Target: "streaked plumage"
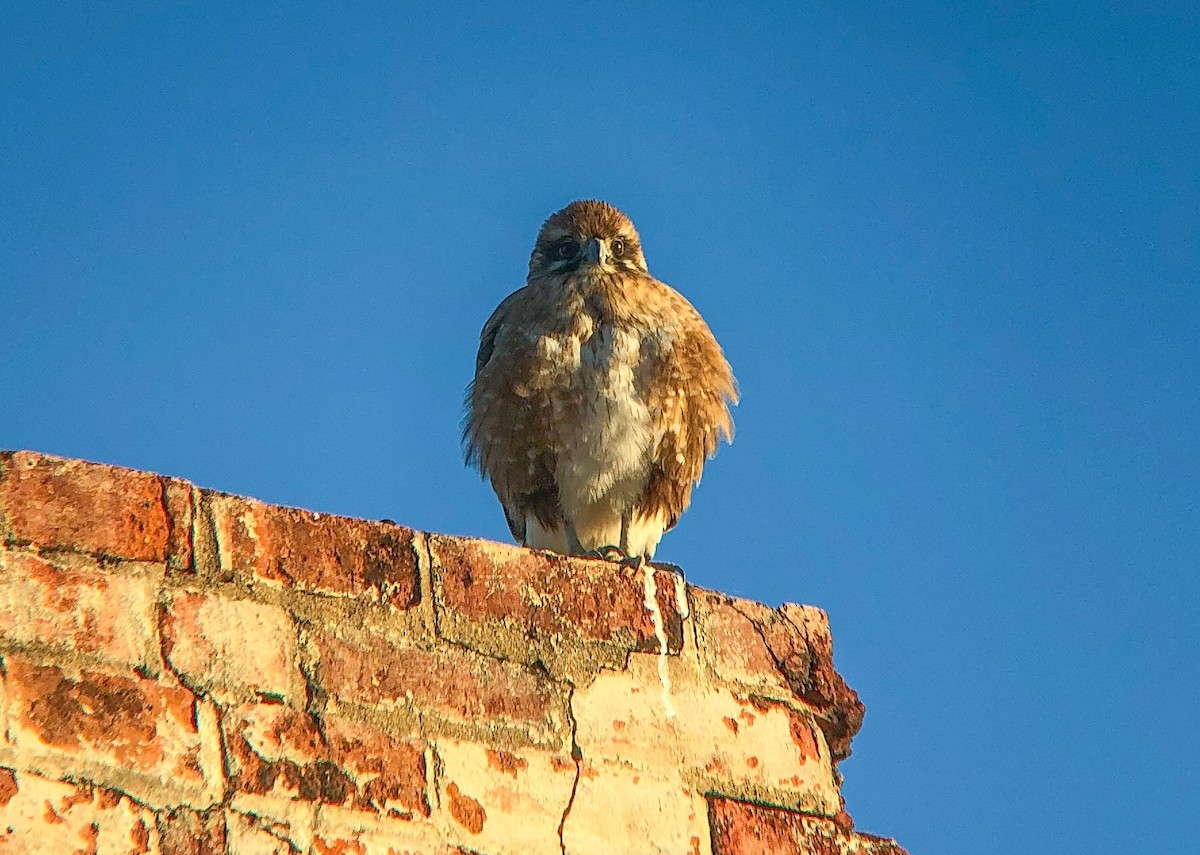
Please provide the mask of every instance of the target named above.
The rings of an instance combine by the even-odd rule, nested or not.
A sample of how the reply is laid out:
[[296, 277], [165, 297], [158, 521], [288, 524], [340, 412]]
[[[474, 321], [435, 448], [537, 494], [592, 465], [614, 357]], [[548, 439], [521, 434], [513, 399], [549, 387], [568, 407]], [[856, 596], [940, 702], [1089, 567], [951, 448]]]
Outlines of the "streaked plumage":
[[531, 257], [527, 285], [503, 300], [482, 329], [474, 379], [468, 390], [464, 438], [467, 458], [493, 485], [514, 537], [528, 546], [584, 555], [616, 546], [625, 556], [651, 558], [663, 532], [675, 525], [720, 438], [732, 439], [733, 425], [728, 405], [737, 401], [736, 383], [723, 353], [701, 316], [681, 294], [649, 275], [637, 233], [627, 216], [603, 201], [577, 201], [551, 216], [540, 231]]

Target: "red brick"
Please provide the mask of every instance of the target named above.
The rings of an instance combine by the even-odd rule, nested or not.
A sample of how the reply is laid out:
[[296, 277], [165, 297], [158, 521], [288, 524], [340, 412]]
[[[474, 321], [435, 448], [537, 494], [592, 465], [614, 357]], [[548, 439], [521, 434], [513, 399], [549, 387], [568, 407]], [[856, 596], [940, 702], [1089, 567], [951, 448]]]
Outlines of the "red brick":
[[0, 767], [0, 807], [8, 804], [19, 789], [16, 780], [15, 773], [11, 769]]
[[398, 609], [407, 609], [418, 601], [417, 566], [413, 530], [388, 523], [379, 523], [271, 505], [240, 497], [209, 494], [223, 571], [269, 580], [290, 588], [329, 594], [354, 595], [372, 593]]
[[163, 479], [151, 474], [116, 467], [22, 452], [0, 452], [0, 529], [6, 529], [8, 538], [40, 548], [65, 549], [134, 560], [165, 562], [171, 537], [171, 521], [167, 513]]
[[54, 666], [35, 665], [13, 655], [5, 659], [4, 683], [8, 718], [8, 735], [19, 756], [49, 756], [82, 769], [101, 767], [132, 771], [176, 786], [204, 791], [211, 787], [201, 763], [206, 751], [197, 717], [197, 699], [184, 688], [140, 678], [83, 671], [73, 676]]
[[435, 711], [457, 720], [470, 723], [513, 722], [535, 724], [550, 730], [556, 729], [555, 714], [557, 708], [553, 683], [522, 666], [452, 647], [436, 651], [392, 646], [377, 640], [369, 640], [360, 648], [346, 643], [327, 633], [314, 638], [319, 652], [319, 681], [325, 689], [340, 700], [366, 705], [410, 703], [419, 709]]
[[101, 568], [92, 559], [61, 554], [50, 560], [29, 552], [0, 550], [0, 637], [22, 645], [41, 644], [89, 654], [130, 668], [150, 666], [157, 661], [157, 639], [154, 621], [157, 581], [143, 574], [125, 574]]
[[[566, 636], [622, 643], [637, 651], [659, 652], [651, 616], [645, 606], [645, 593], [642, 573], [612, 562], [569, 557], [471, 539], [434, 535], [428, 540], [438, 576], [438, 606], [473, 621], [496, 621], [520, 627], [531, 637]], [[656, 600], [661, 611], [670, 652], [678, 652], [682, 644], [682, 620], [675, 598], [675, 574], [661, 569], [655, 573]]]
[[353, 808], [396, 818], [410, 818], [415, 815], [428, 816], [425, 757], [421, 747], [395, 738], [366, 725], [326, 714], [319, 722], [309, 714], [276, 703], [239, 706], [223, 713], [222, 723], [233, 784], [241, 792], [257, 795], [274, 795]]
[[449, 811], [456, 822], [472, 834], [477, 835], [481, 833], [487, 820], [487, 814], [481, 803], [475, 799], [460, 792], [456, 783], [450, 783], [447, 789]]
[[799, 852], [814, 855], [906, 855], [905, 851], [893, 841], [845, 830], [835, 820], [723, 798], [709, 798], [709, 818], [712, 837], [713, 855], [794, 855]]
[[426, 794], [427, 785], [425, 756], [419, 745], [399, 740], [363, 724], [327, 715], [322, 719], [329, 751], [335, 763], [349, 772], [356, 782], [356, 792], [353, 799], [354, 807], [393, 817], [410, 812], [428, 816], [430, 812]]
[[298, 703], [304, 694], [304, 679], [298, 665], [296, 628], [290, 615], [281, 607], [250, 601], [185, 591], [174, 591], [162, 613], [163, 652], [174, 669], [186, 678], [188, 684], [235, 695], [268, 694]]

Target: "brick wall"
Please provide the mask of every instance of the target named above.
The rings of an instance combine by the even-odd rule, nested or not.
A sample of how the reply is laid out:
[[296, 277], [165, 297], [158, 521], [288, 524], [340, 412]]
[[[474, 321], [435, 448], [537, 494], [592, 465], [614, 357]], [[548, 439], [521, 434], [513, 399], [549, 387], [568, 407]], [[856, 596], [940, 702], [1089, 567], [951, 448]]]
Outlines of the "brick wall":
[[827, 616], [815, 607], [787, 605], [777, 610], [683, 584], [668, 570], [647, 571], [265, 504], [156, 475], [26, 452], [0, 453], [0, 853], [312, 853], [318, 855], [485, 853], [794, 853], [899, 855], [895, 843], [855, 832], [841, 802], [837, 767], [862, 721], [863, 707], [833, 668]]

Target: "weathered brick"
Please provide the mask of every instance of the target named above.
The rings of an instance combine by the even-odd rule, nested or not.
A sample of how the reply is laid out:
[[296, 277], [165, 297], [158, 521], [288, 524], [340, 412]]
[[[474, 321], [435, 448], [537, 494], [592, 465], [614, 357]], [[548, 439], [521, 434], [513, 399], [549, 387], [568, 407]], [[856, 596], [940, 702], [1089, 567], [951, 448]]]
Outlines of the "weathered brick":
[[226, 815], [227, 837], [230, 855], [309, 855], [313, 851], [314, 833], [319, 803], [295, 799], [253, 795], [234, 791]]
[[77, 784], [50, 780], [29, 773], [0, 768], [0, 855], [64, 855], [68, 853], [112, 853], [116, 855], [136, 855], [161, 851], [153, 813], [118, 792], [82, 783]]
[[667, 777], [617, 764], [584, 762], [574, 799], [564, 821], [562, 838], [566, 852], [599, 853], [606, 855], [710, 855], [704, 797], [677, 777]]
[[356, 818], [336, 809], [322, 809], [310, 852], [314, 855], [476, 855], [480, 850], [461, 848], [446, 841], [441, 832], [425, 823], [373, 822], [355, 822]]
[[439, 776], [440, 800], [451, 821], [473, 848], [497, 855], [556, 851], [559, 847], [558, 827], [571, 797], [576, 775], [576, 765], [569, 755], [530, 750], [512, 752], [455, 740], [440, 740], [436, 746], [441, 772]]
[[172, 530], [166, 507], [163, 479], [149, 473], [26, 452], [0, 452], [0, 532], [17, 542], [40, 548], [73, 550], [125, 559], [160, 562], [166, 561]]
[[[861, 728], [865, 709], [857, 694], [834, 668], [831, 635], [827, 614], [818, 607], [786, 603], [777, 612], [783, 620], [800, 631], [806, 645], [808, 665], [801, 676], [800, 672], [785, 673], [800, 696], [816, 710], [818, 722], [825, 736], [836, 763], [851, 754], [851, 741]], [[774, 649], [780, 636], [790, 636], [789, 645], [797, 644], [797, 636], [781, 629], [775, 635], [768, 631], [767, 641]], [[774, 650], [777, 661], [785, 664], [788, 660], [784, 649]]]
[[[762, 623], [751, 619], [750, 614], [761, 618], [761, 612], [774, 613], [765, 606], [694, 588], [692, 592], [694, 615], [699, 632], [699, 648], [703, 659], [714, 676], [725, 682], [756, 693], [776, 698], [791, 699], [794, 693], [767, 644]], [[801, 639], [800, 650], [806, 650]]]
[[84, 671], [72, 674], [54, 666], [37, 665], [11, 655], [5, 658], [3, 686], [8, 738], [0, 753], [20, 763], [59, 769], [61, 774], [101, 779], [114, 774], [129, 779], [128, 791], [156, 805], [173, 796], [194, 804], [210, 803], [219, 797], [220, 774], [215, 712], [186, 689], [148, 679]]
[[830, 755], [807, 713], [786, 704], [752, 696], [740, 696], [723, 687], [711, 685], [687, 670], [686, 663], [670, 659], [669, 690], [661, 681], [653, 656], [634, 654], [626, 672], [602, 672], [591, 685], [576, 690], [571, 704], [576, 724], [576, 740], [586, 758], [604, 760], [647, 771], [677, 770], [692, 782], [702, 782], [705, 790], [833, 816], [841, 807]]
[[344, 595], [374, 595], [397, 609], [408, 609], [418, 600], [418, 574], [413, 530], [388, 523], [378, 523], [270, 505], [236, 496], [208, 494], [222, 571], [270, 581], [286, 587], [313, 592]]
[[228, 811], [226, 817], [227, 838], [229, 855], [299, 855], [302, 851], [299, 846], [266, 829], [259, 818], [232, 811]]
[[[660, 645], [646, 602], [642, 573], [613, 562], [568, 557], [480, 540], [433, 535], [428, 540], [435, 567], [435, 586], [438, 608], [471, 621], [491, 621], [517, 627], [529, 638], [564, 636], [618, 643], [633, 651], [658, 651]], [[678, 652], [682, 644], [682, 619], [675, 596], [675, 573], [661, 569], [655, 573], [655, 599], [661, 613], [670, 652]]]
[[178, 807], [173, 809], [160, 811], [156, 817], [162, 855], [228, 855], [229, 851], [224, 814], [219, 808], [214, 808], [201, 812], [184, 807]]
[[323, 688], [339, 701], [368, 706], [406, 706], [422, 714], [485, 727], [512, 723], [531, 728], [541, 743], [561, 741], [564, 735], [562, 700], [553, 682], [528, 668], [454, 647], [432, 650], [395, 646], [370, 638], [357, 647], [328, 633], [318, 633], [312, 638], [319, 656], [318, 679]]
[[427, 796], [427, 774], [425, 756], [421, 744], [396, 739], [370, 726], [326, 714], [322, 719], [330, 757], [354, 782], [355, 788], [350, 800], [342, 804], [358, 809], [373, 812], [384, 817], [406, 819], [416, 816], [428, 816], [430, 812]]
[[428, 816], [425, 758], [422, 746], [394, 738], [371, 727], [328, 714], [319, 721], [311, 715], [280, 704], [261, 703], [234, 707], [223, 712], [222, 723], [232, 784], [241, 792], [339, 805], [405, 820], [415, 815]]
[[847, 831], [833, 820], [755, 804], [721, 798], [711, 798], [708, 803], [714, 855], [793, 855], [798, 852], [816, 855], [908, 855], [895, 841]]
[[297, 661], [297, 629], [291, 617], [283, 608], [244, 599], [233, 599], [214, 594], [174, 591], [162, 615], [163, 651], [171, 665], [188, 683], [226, 698], [247, 698], [257, 693], [276, 696], [298, 706], [305, 694], [304, 679]]
[[60, 554], [45, 558], [26, 551], [0, 549], [0, 638], [12, 645], [40, 645], [83, 653], [132, 669], [157, 667], [157, 638], [154, 619], [155, 599], [158, 579], [139, 570], [128, 574], [99, 566], [91, 557]]

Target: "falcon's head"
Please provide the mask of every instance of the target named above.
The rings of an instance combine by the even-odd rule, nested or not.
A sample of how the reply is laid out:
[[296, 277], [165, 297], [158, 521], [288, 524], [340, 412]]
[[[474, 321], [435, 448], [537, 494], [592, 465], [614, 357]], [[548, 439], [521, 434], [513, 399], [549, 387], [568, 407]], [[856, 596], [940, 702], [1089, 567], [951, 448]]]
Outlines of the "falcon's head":
[[541, 228], [530, 259], [529, 280], [549, 275], [585, 272], [591, 269], [597, 272], [613, 273], [621, 271], [648, 273], [637, 232], [629, 218], [621, 211], [605, 202], [597, 200], [574, 201], [550, 217]]

